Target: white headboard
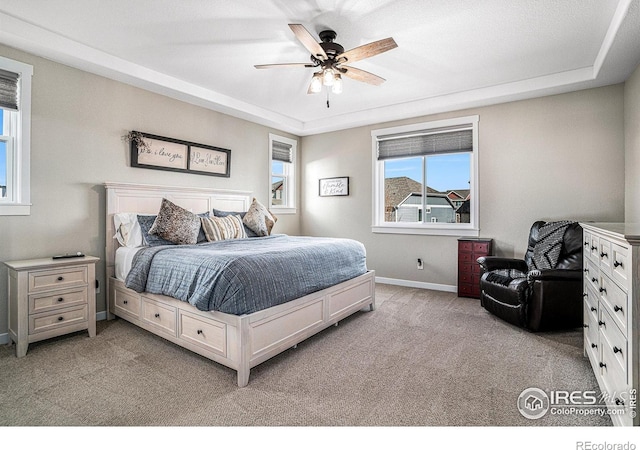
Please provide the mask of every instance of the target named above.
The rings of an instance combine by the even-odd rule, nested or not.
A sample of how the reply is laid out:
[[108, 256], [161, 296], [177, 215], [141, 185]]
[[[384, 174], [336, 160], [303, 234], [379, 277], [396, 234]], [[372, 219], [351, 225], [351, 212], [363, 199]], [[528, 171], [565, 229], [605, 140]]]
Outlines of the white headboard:
[[219, 189], [192, 187], [176, 187], [128, 183], [106, 182], [106, 246], [105, 250], [107, 277], [114, 276], [115, 252], [119, 244], [115, 237], [114, 214], [125, 212], [147, 214], [158, 214], [162, 199], [165, 198], [178, 205], [195, 213], [210, 211], [214, 208], [229, 211], [247, 211], [252, 201], [252, 193], [248, 191], [225, 190]]

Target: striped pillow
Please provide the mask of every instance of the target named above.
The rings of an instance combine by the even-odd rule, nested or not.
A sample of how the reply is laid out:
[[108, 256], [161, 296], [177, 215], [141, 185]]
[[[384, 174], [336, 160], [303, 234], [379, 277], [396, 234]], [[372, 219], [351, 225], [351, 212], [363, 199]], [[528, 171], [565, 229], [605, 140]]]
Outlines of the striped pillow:
[[201, 218], [202, 229], [203, 229], [208, 241], [215, 241], [232, 239], [243, 238], [247, 237], [242, 221], [239, 215], [231, 215], [224, 217], [215, 217]]

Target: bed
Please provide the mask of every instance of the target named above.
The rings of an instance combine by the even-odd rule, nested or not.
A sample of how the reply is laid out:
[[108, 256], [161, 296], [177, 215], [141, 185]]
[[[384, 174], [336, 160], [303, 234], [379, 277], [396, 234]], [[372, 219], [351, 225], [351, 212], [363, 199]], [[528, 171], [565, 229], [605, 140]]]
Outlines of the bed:
[[[242, 388], [248, 384], [250, 369], [360, 310], [375, 310], [374, 271], [368, 270], [355, 276], [344, 274], [348, 279], [335, 283], [325, 276], [312, 292], [297, 296], [302, 288], [294, 284], [300, 275], [292, 274], [287, 290], [275, 285], [261, 290], [254, 287], [235, 296], [242, 299], [243, 308], [224, 306], [226, 300], [206, 302], [201, 298], [197, 300], [178, 299], [159, 289], [154, 293], [148, 292], [131, 282], [134, 261], [144, 260], [142, 252], [155, 253], [147, 249], [123, 247], [115, 237], [116, 231], [114, 216], [121, 213], [157, 214], [164, 198], [192, 212], [233, 211], [247, 211], [252, 201], [251, 192], [201, 188], [174, 187], [106, 182], [106, 255], [108, 319], [119, 317], [191, 351], [237, 371], [237, 385]], [[304, 238], [275, 235], [271, 236], [237, 240], [245, 242], [215, 242], [192, 246], [202, 251], [208, 246], [221, 251], [217, 257], [229, 251], [225, 246], [244, 246], [244, 257], [237, 265], [252, 265], [254, 258], [265, 258], [267, 253], [277, 253], [271, 250], [249, 252], [247, 245], [270, 246], [273, 242], [285, 252], [288, 244], [299, 248], [308, 244], [295, 240]], [[156, 249], [158, 255], [166, 255], [167, 259], [183, 259], [168, 252], [177, 250], [186, 251], [188, 245]], [[267, 304], [268, 299], [254, 299], [265, 292], [275, 300]], [[241, 290], [225, 284], [225, 289]], [[308, 242], [315, 247], [317, 241]], [[305, 263], [300, 259], [299, 266]]]

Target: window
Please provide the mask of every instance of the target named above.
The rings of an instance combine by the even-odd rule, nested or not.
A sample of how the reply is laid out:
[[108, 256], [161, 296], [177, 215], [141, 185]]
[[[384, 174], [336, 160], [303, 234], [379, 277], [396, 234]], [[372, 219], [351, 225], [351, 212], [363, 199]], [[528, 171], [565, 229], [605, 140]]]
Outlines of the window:
[[296, 196], [295, 198], [296, 185], [295, 174], [297, 141], [273, 134], [269, 134], [270, 187], [271, 192], [270, 203], [270, 208], [284, 214], [288, 213], [292, 214], [296, 213]]
[[0, 57], [0, 215], [30, 215], [30, 136], [31, 80], [33, 68], [28, 65], [2, 57]]
[[454, 119], [450, 119], [371, 131], [374, 163], [373, 231], [384, 233], [426, 234], [478, 236], [478, 173], [477, 169], [478, 149], [478, 116], [469, 116]]

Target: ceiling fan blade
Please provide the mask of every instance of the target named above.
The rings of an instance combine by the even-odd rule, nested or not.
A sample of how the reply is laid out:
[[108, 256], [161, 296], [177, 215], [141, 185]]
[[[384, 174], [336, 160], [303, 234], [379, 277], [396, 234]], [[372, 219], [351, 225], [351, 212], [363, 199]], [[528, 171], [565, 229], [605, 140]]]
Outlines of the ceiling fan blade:
[[319, 59], [324, 60], [328, 59], [327, 55], [324, 50], [316, 40], [306, 29], [303, 25], [299, 24], [289, 24], [289, 26], [293, 32], [296, 37], [311, 54], [315, 57]]
[[[355, 80], [367, 83], [378, 86], [382, 84], [385, 80], [385, 79], [366, 71], [352, 67], [346, 66], [341, 66], [340, 68], [342, 73], [346, 76]], [[342, 70], [346, 70], [346, 72], [342, 72]]]
[[397, 47], [397, 45], [393, 38], [387, 38], [360, 46], [347, 51], [337, 56], [336, 60], [341, 61], [344, 57], [345, 61], [350, 63], [374, 56], [381, 53], [391, 50]]
[[254, 67], [258, 69], [277, 68], [288, 68], [295, 67], [310, 68], [314, 67], [314, 65], [310, 63], [283, 63], [279, 64], [272, 64], [254, 65]]

